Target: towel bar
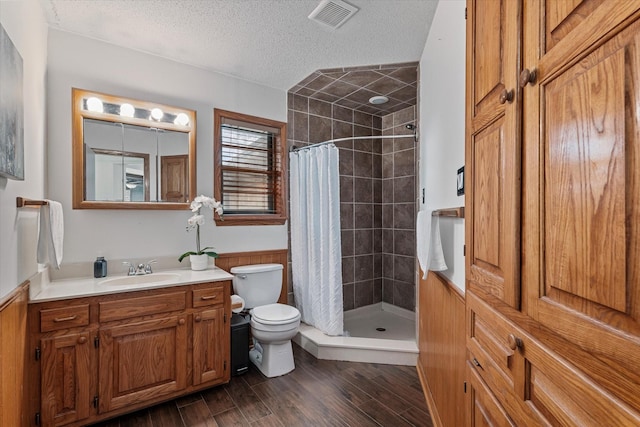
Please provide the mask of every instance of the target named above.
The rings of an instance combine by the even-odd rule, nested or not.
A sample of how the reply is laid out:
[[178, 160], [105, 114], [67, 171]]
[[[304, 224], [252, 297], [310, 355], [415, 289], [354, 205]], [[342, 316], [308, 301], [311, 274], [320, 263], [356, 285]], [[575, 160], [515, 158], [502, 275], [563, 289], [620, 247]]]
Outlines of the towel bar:
[[44, 200], [34, 200], [28, 199], [21, 197], [17, 197], [16, 200], [16, 204], [17, 208], [28, 207], [32, 207], [39, 208], [39, 207], [44, 205], [48, 205], [48, 201]]
[[464, 207], [458, 207], [456, 208], [440, 209], [432, 211], [432, 216], [449, 217], [460, 218], [464, 218], [465, 216]]

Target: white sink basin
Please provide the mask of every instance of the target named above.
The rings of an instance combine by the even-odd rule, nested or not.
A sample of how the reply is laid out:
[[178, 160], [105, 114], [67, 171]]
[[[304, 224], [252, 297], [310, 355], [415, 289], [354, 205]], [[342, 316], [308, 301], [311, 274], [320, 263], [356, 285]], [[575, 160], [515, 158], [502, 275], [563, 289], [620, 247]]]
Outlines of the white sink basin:
[[133, 276], [118, 277], [104, 280], [98, 283], [101, 285], [116, 286], [136, 285], [147, 284], [164, 283], [177, 280], [181, 275], [174, 273], [152, 273], [152, 274]]

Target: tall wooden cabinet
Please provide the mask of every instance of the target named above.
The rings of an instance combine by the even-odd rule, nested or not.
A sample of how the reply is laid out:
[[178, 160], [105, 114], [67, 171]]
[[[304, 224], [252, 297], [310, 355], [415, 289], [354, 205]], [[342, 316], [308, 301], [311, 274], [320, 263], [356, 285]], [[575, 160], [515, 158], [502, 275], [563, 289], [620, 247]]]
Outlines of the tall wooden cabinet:
[[[471, 185], [466, 198], [467, 256], [467, 340], [468, 378], [472, 392], [467, 395], [469, 425], [640, 425], [640, 2], [589, 0], [468, 0], [467, 5], [467, 108], [466, 169]], [[507, 416], [500, 422], [485, 418]]]

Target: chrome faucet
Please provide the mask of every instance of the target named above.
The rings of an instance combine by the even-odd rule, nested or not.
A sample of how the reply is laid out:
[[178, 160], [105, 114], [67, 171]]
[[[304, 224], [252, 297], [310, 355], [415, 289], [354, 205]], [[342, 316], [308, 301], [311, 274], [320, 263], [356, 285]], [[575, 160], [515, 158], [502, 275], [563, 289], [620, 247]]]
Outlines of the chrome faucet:
[[130, 262], [123, 262], [123, 264], [128, 265], [128, 274], [129, 276], [150, 274], [153, 273], [151, 266], [151, 264], [158, 262], [154, 258], [154, 260], [149, 261], [145, 264], [141, 263], [136, 266]]

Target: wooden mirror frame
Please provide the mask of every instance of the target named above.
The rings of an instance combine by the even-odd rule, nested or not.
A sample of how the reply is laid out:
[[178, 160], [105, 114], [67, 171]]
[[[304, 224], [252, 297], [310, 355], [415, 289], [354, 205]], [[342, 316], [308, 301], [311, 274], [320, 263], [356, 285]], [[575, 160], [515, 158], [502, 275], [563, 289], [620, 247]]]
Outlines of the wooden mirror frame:
[[[72, 88], [72, 161], [73, 183], [72, 188], [73, 209], [139, 209], [162, 210], [176, 210], [189, 209], [190, 203], [196, 196], [196, 111], [111, 95], [76, 88]], [[140, 202], [108, 201], [95, 201], [85, 200], [85, 174], [84, 131], [83, 122], [84, 118], [117, 123], [121, 123], [145, 127], [153, 127], [166, 130], [188, 133], [188, 187], [188, 202], [164, 202], [160, 201]], [[154, 108], [159, 108], [172, 114], [185, 113], [189, 118], [189, 124], [185, 126], [172, 123], [160, 122], [151, 122], [145, 119], [126, 117], [113, 114], [94, 112], [83, 109], [83, 100], [92, 97], [97, 97], [104, 103], [118, 104], [129, 103], [135, 107], [150, 110]]]

